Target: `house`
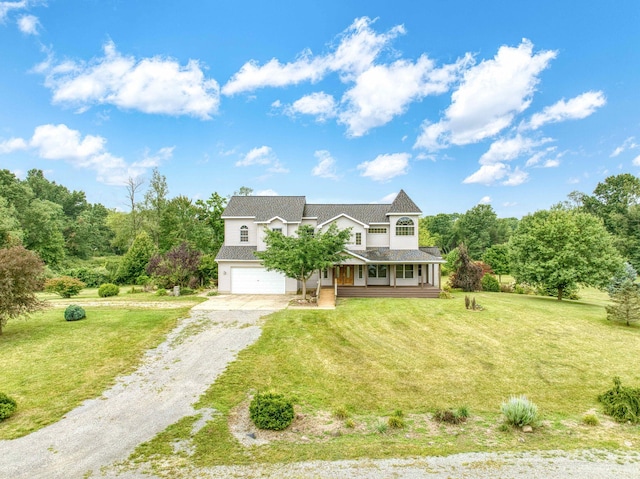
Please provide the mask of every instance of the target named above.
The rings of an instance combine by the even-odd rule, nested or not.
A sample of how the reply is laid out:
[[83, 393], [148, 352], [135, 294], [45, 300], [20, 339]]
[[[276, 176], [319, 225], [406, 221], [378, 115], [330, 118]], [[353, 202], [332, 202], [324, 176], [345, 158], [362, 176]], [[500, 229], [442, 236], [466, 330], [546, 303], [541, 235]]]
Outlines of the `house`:
[[391, 204], [307, 204], [304, 196], [232, 196], [222, 216], [225, 226], [225, 241], [216, 258], [218, 265], [218, 288], [221, 293], [252, 294], [274, 294], [295, 293], [301, 288], [297, 280], [285, 277], [281, 273], [266, 270], [253, 252], [265, 250], [265, 229], [278, 230], [285, 235], [294, 235], [300, 225], [312, 225], [319, 231], [325, 231], [332, 222], [340, 229], [351, 228], [351, 239], [347, 246], [344, 262], [315, 275], [307, 283], [314, 288], [319, 280], [323, 286], [337, 286], [338, 296], [415, 296], [436, 297], [440, 287], [440, 267], [444, 262], [437, 247], [420, 248], [418, 244], [419, 220], [422, 212], [402, 189]]

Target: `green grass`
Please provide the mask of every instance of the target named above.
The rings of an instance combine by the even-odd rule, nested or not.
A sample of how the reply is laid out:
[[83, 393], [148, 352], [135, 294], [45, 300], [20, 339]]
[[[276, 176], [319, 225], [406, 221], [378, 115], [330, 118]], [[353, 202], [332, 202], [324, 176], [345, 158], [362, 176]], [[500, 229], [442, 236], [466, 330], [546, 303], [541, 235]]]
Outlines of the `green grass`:
[[[335, 311], [286, 310], [269, 317], [258, 342], [243, 352], [201, 399], [200, 406], [213, 407], [225, 414], [246, 399], [251, 390], [273, 390], [294, 396], [305, 415], [345, 409], [357, 424], [371, 425], [352, 432], [347, 429], [338, 437], [314, 436], [309, 443], [283, 440], [250, 449], [243, 448], [230, 436], [224, 415], [215, 419], [193, 439], [197, 450], [191, 461], [197, 465], [370, 457], [384, 457], [486, 450], [541, 449], [588, 447], [617, 447], [640, 432], [639, 427], [623, 426], [605, 431], [601, 428], [586, 428], [568, 436], [566, 422], [579, 424], [583, 413], [599, 407], [596, 396], [610, 387], [612, 376], [619, 375], [625, 384], [640, 385], [640, 371], [630, 361], [640, 349], [640, 327], [627, 327], [607, 322], [603, 305], [607, 296], [594, 290], [586, 290], [583, 301], [558, 301], [552, 298], [499, 293], [474, 293], [484, 312], [465, 311], [463, 294], [454, 294], [454, 300], [387, 299], [343, 299]], [[500, 404], [511, 395], [525, 394], [538, 405], [542, 418], [550, 423], [521, 443], [517, 431], [500, 431]], [[463, 404], [467, 406], [473, 417], [464, 426], [465, 433], [444, 428], [437, 434], [430, 433], [425, 421], [430, 412]], [[381, 433], [374, 427], [398, 408], [407, 416], [408, 430]], [[179, 436], [164, 434], [140, 449], [140, 458], [151, 457]]]
[[135, 286], [128, 285], [124, 286], [120, 286], [120, 291], [119, 295], [105, 298], [98, 297], [98, 288], [85, 288], [76, 296], [69, 298], [62, 298], [58, 295], [51, 293], [38, 293], [38, 298], [49, 302], [54, 305], [57, 303], [63, 303], [89, 301], [126, 302], [147, 302], [151, 301], [166, 302], [176, 302], [195, 303], [206, 301], [206, 298], [195, 295], [185, 295], [177, 297], [171, 296], [158, 296], [153, 292], [143, 292], [129, 293], [132, 287], [139, 291], [143, 288], [140, 286]]
[[18, 401], [18, 410], [11, 418], [0, 423], [0, 439], [9, 439], [22, 436], [58, 420], [66, 413], [86, 399], [99, 396], [119, 375], [132, 371], [146, 350], [159, 344], [164, 336], [176, 323], [177, 319], [187, 313], [188, 307], [176, 309], [132, 309], [123, 304], [121, 308], [86, 307], [87, 318], [79, 321], [65, 322], [62, 309], [49, 309], [23, 320], [13, 320], [8, 323], [0, 337], [0, 363], [2, 367], [0, 378], [0, 390]]

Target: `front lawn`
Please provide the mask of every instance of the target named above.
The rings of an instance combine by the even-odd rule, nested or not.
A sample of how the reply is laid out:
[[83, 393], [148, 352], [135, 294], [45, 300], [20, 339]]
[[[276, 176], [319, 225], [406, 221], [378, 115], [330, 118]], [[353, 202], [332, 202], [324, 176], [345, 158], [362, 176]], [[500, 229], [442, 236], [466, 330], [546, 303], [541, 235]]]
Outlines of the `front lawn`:
[[[168, 458], [175, 440], [192, 440], [195, 446], [194, 456], [168, 462], [179, 468], [186, 464], [201, 466], [218, 464], [443, 454], [469, 451], [606, 447], [615, 448], [636, 444], [640, 426], [614, 424], [601, 414], [597, 395], [612, 386], [612, 376], [621, 376], [623, 384], [640, 386], [640, 371], [633, 360], [640, 349], [640, 328], [608, 323], [604, 309], [606, 294], [589, 290], [582, 301], [558, 301], [552, 298], [499, 293], [473, 293], [485, 310], [478, 312], [464, 310], [464, 294], [456, 293], [453, 300], [389, 299], [343, 299], [335, 311], [286, 310], [268, 317], [260, 340], [242, 353], [200, 401], [201, 407], [212, 407], [224, 413], [191, 438], [191, 418], [182, 421], [138, 449], [138, 460]], [[269, 444], [245, 448], [229, 432], [229, 417], [235, 417], [252, 392], [272, 390], [294, 396], [301, 415], [286, 433], [271, 435]], [[499, 405], [511, 395], [525, 394], [538, 405], [544, 421], [531, 435], [502, 427]], [[468, 406], [472, 418], [461, 426], [435, 425], [431, 414], [438, 408], [453, 408]], [[397, 430], [380, 426], [395, 410], [402, 410], [408, 427]], [[599, 427], [582, 424], [583, 414], [595, 411], [601, 421]], [[346, 412], [350, 423], [331, 414], [337, 411]], [[315, 429], [305, 427], [315, 418]]]
[[12, 417], [0, 423], [0, 439], [9, 439], [22, 436], [60, 419], [63, 415], [77, 406], [85, 399], [97, 397], [113, 382], [115, 377], [132, 371], [139, 362], [144, 352], [160, 343], [165, 334], [174, 327], [178, 318], [187, 314], [192, 302], [184, 307], [173, 309], [131, 309], [124, 302], [121, 307], [86, 307], [87, 319], [71, 322], [64, 321], [63, 309], [51, 308], [23, 320], [13, 320], [8, 323], [0, 337], [0, 363], [2, 367], [0, 378], [0, 390], [18, 401], [18, 409]]

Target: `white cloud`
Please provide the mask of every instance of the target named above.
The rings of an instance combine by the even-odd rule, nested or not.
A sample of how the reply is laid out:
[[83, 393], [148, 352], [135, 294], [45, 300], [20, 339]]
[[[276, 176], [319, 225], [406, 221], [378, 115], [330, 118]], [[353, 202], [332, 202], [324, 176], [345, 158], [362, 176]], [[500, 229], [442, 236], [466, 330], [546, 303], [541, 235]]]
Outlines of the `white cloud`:
[[501, 183], [505, 186], [517, 186], [527, 181], [528, 177], [529, 177], [528, 173], [523, 171], [516, 167], [514, 171], [510, 172], [506, 181]]
[[266, 189], [264, 190], [260, 190], [253, 194], [256, 196], [279, 196], [279, 194], [275, 191], [272, 189]]
[[2, 1], [0, 4], [0, 22], [4, 22], [8, 15], [10, 11], [15, 10], [20, 10], [24, 9], [28, 7], [28, 1]]
[[526, 126], [535, 130], [548, 123], [554, 123], [568, 120], [585, 118], [595, 112], [596, 109], [604, 105], [606, 101], [604, 94], [600, 91], [589, 91], [567, 101], [563, 99], [552, 105], [544, 108], [542, 112], [534, 114]]
[[572, 177], [566, 182], [569, 184], [576, 184], [580, 183], [580, 178], [576, 177]]
[[[312, 115], [316, 117], [317, 121], [322, 122], [336, 115], [336, 103], [334, 97], [323, 92], [317, 92], [305, 96], [299, 99], [289, 106], [285, 108], [285, 112], [290, 115], [293, 116], [300, 114]], [[280, 105], [271, 104], [275, 107], [280, 106]]]
[[372, 202], [372, 204], [391, 204], [395, 199], [398, 193], [399, 192], [394, 192], [384, 196], [384, 197], [379, 200]]
[[635, 166], [640, 166], [640, 155], [639, 155], [632, 160], [632, 164]]
[[271, 147], [265, 146], [254, 148], [247, 153], [243, 159], [236, 162], [235, 166], [267, 165], [271, 164], [275, 159], [275, 155]]
[[318, 163], [312, 170], [312, 175], [330, 179], [337, 179], [338, 177], [336, 173], [336, 163], [335, 159], [331, 156], [330, 152], [326, 150], [319, 150], [314, 153], [314, 156], [318, 159]]
[[396, 116], [405, 113], [409, 104], [429, 95], [445, 93], [453, 82], [457, 80], [463, 68], [473, 61], [469, 54], [453, 64], [438, 68], [426, 55], [422, 55], [415, 63], [408, 60], [399, 60], [389, 65], [373, 65], [358, 76], [354, 86], [346, 92], [342, 99], [345, 109], [340, 115], [340, 123], [347, 124], [347, 136], [358, 137], [363, 135], [373, 128], [386, 124]]
[[11, 138], [8, 140], [0, 141], [0, 154], [5, 154], [10, 153], [14, 151], [26, 149], [28, 146], [25, 140], [21, 138]]
[[23, 15], [18, 19], [17, 23], [20, 30], [22, 32], [29, 35], [39, 35], [39, 28], [40, 24], [38, 18], [32, 15]]
[[16, 138], [0, 143], [0, 153], [8, 153], [17, 149], [33, 149], [40, 158], [50, 160], [61, 160], [69, 163], [78, 168], [95, 170], [99, 182], [112, 185], [124, 185], [129, 177], [136, 177], [142, 175], [150, 168], [171, 157], [174, 147], [163, 148], [153, 155], [146, 153], [142, 159], [129, 165], [122, 158], [115, 156], [106, 150], [106, 139], [100, 136], [92, 135], [83, 136], [79, 131], [71, 129], [63, 124], [54, 125], [46, 124], [35, 128], [33, 136], [28, 140]]
[[517, 134], [514, 138], [500, 139], [492, 143], [488, 151], [482, 155], [479, 161], [481, 165], [487, 165], [498, 162], [510, 161], [519, 157], [524, 154], [528, 153], [534, 148], [552, 140], [548, 138], [540, 140], [536, 140], [529, 138]]
[[254, 148], [247, 153], [244, 158], [236, 162], [234, 166], [244, 167], [257, 165], [264, 166], [268, 166], [267, 171], [271, 173], [286, 173], [290, 171], [283, 166], [275, 154], [271, 147], [264, 146]]
[[639, 145], [635, 142], [635, 138], [633, 137], [628, 137], [623, 143], [623, 144], [615, 148], [613, 152], [611, 153], [610, 157], [616, 157], [620, 155], [624, 151], [633, 149], [638, 148]]
[[45, 74], [45, 85], [53, 91], [53, 103], [77, 106], [81, 112], [96, 104], [111, 104], [123, 109], [131, 109], [153, 114], [188, 115], [208, 120], [219, 108], [219, 85], [214, 79], [206, 79], [198, 61], [190, 60], [185, 67], [172, 59], [160, 57], [137, 59], [132, 56], [124, 56], [118, 53], [113, 42], [108, 42], [104, 47], [104, 56], [87, 63], [77, 63], [69, 61], [55, 64], [51, 58], [36, 67], [36, 71]]
[[479, 204], [490, 204], [491, 202], [491, 197], [489, 196], [483, 196], [478, 203]]
[[494, 136], [511, 124], [515, 116], [528, 108], [539, 80], [539, 75], [556, 55], [556, 51], [542, 51], [534, 54], [532, 43], [526, 39], [517, 47], [502, 46], [493, 59], [483, 61], [465, 72], [461, 85], [452, 95], [452, 102], [445, 112], [444, 118], [437, 124], [423, 124], [423, 131], [415, 143], [415, 147], [433, 150], [445, 147], [450, 144], [463, 145], [480, 141], [486, 138]]
[[397, 176], [406, 174], [409, 164], [409, 159], [411, 155], [407, 153], [397, 153], [393, 154], [385, 154], [377, 156], [373, 161], [366, 161], [358, 165], [357, 169], [362, 171], [360, 176], [368, 177], [375, 181], [384, 182], [388, 181], [392, 178]]
[[347, 81], [353, 78], [370, 66], [381, 51], [389, 42], [400, 34], [404, 34], [404, 27], [397, 26], [383, 34], [378, 34], [371, 29], [372, 20], [366, 17], [362, 17], [355, 20], [339, 37], [338, 45], [333, 51], [325, 55], [314, 56], [310, 50], [303, 51], [295, 61], [283, 64], [278, 60], [274, 58], [262, 66], [256, 61], [252, 60], [244, 64], [222, 88], [222, 94], [229, 95], [252, 91], [265, 87], [282, 87], [308, 81], [317, 82], [330, 72], [339, 72], [343, 80]]
[[556, 158], [557, 159], [549, 159], [544, 162], [542, 166], [544, 167], [542, 168], [549, 168], [558, 167], [560, 164], [560, 160]]
[[503, 178], [507, 175], [509, 170], [508, 166], [502, 163], [496, 163], [492, 164], [486, 164], [481, 166], [479, 170], [474, 173], [463, 180], [463, 183], [468, 184], [476, 183], [485, 184], [491, 184]]

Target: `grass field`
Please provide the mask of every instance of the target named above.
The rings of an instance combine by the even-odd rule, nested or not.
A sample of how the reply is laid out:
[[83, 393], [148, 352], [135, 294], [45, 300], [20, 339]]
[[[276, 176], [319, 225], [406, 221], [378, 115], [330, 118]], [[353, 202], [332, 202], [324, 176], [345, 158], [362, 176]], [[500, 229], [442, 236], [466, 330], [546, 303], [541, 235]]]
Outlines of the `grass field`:
[[[171, 444], [177, 440], [193, 440], [196, 454], [182, 460], [195, 465], [397, 456], [489, 450], [539, 449], [637, 446], [639, 426], [615, 424], [599, 413], [597, 395], [612, 386], [612, 376], [620, 376], [625, 384], [640, 386], [640, 372], [634, 360], [640, 350], [640, 328], [608, 323], [604, 309], [606, 294], [587, 289], [581, 301], [561, 301], [543, 297], [498, 293], [473, 294], [485, 310], [476, 313], [464, 309], [464, 294], [456, 293], [453, 300], [390, 299], [343, 299], [335, 311], [286, 310], [268, 317], [261, 340], [243, 352], [200, 401], [200, 406], [213, 407], [223, 413], [194, 437], [190, 437], [192, 419], [185, 419], [138, 449], [137, 460], [175, 456]], [[293, 424], [291, 431], [273, 436], [269, 444], [246, 449], [230, 435], [228, 420], [253, 391], [271, 390], [294, 396], [303, 424], [311, 417], [318, 418], [315, 431]], [[499, 412], [500, 404], [513, 394], [525, 394], [539, 406], [544, 422], [531, 435], [503, 428]], [[436, 408], [453, 408], [465, 405], [473, 417], [463, 426], [441, 426], [429, 419]], [[397, 409], [404, 413], [408, 427], [398, 430], [386, 429], [379, 424]], [[583, 414], [595, 411], [601, 419], [600, 427], [581, 424]], [[346, 411], [354, 427], [347, 427], [331, 413], [339, 409]], [[166, 463], [181, 464], [175, 457]]]
[[[61, 308], [49, 308], [26, 319], [9, 321], [0, 338], [0, 363], [2, 367], [0, 378], [0, 390], [18, 401], [18, 410], [12, 417], [0, 423], [0, 440], [22, 436], [58, 420], [66, 413], [86, 399], [99, 396], [118, 376], [133, 370], [146, 350], [159, 344], [166, 333], [175, 325], [178, 318], [187, 314], [189, 308], [201, 299], [185, 297], [184, 307], [170, 309], [132, 308], [123, 302], [122, 306], [86, 307], [87, 319], [67, 323]], [[80, 303], [87, 300], [100, 302], [96, 289], [87, 289], [70, 301]], [[46, 302], [52, 305], [64, 300], [53, 299]], [[164, 301], [149, 295], [149, 300]], [[122, 301], [122, 295], [114, 299]]]

